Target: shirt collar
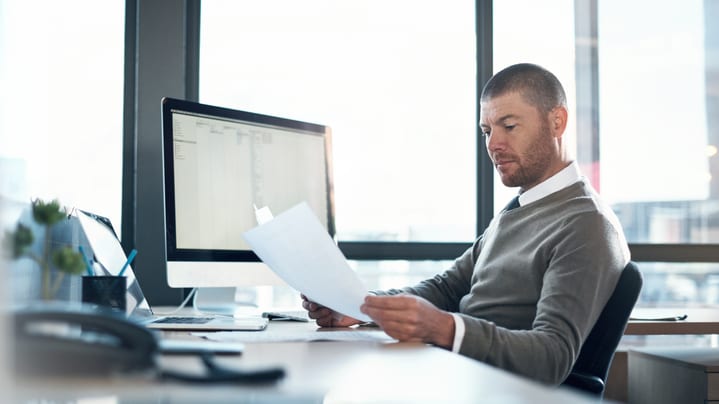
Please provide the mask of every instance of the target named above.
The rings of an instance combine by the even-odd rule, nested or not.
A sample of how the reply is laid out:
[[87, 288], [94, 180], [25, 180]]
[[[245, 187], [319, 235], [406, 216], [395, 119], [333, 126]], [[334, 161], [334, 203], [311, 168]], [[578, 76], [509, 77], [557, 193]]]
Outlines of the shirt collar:
[[519, 199], [520, 207], [540, 199], [550, 194], [560, 190], [581, 180], [582, 178], [578, 165], [575, 160], [566, 167], [551, 177], [525, 192], [519, 195]]

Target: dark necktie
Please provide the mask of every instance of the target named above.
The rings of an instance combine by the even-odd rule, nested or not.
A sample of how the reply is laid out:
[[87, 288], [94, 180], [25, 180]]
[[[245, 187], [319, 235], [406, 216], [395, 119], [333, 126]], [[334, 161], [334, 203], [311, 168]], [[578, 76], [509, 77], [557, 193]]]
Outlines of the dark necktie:
[[511, 200], [505, 208], [506, 211], [508, 211], [516, 208], [520, 206], [519, 201], [519, 196], [517, 195]]

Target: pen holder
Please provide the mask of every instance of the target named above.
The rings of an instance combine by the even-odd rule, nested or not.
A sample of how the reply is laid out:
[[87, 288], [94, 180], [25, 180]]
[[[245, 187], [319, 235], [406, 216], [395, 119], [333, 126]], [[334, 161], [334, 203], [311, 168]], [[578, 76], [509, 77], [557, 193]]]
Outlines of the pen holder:
[[123, 312], [126, 312], [126, 277], [122, 276], [84, 276], [82, 279], [82, 302], [106, 307]]

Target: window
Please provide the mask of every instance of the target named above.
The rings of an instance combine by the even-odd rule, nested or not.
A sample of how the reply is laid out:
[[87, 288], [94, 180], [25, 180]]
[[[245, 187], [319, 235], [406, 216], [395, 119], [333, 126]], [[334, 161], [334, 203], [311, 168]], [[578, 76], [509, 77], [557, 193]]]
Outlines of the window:
[[443, 2], [385, 1], [346, 2], [290, 0], [270, 3], [251, 1], [208, 1], [202, 3], [200, 58], [200, 102], [329, 125], [333, 131], [337, 238], [341, 241], [381, 241], [470, 242], [476, 235], [476, 73], [474, 1]]
[[3, 179], [0, 183], [0, 195], [14, 201], [27, 202], [32, 198], [59, 199], [61, 203], [94, 212], [110, 218], [120, 231], [122, 151], [124, 24], [124, 2], [115, 0], [102, 2], [73, 0], [60, 2], [24, 2], [20, 1], [0, 2], [0, 76], [0, 84], [3, 94], [0, 100], [0, 171]]
[[[719, 143], [719, 122], [708, 122], [712, 84], [708, 82], [711, 63], [719, 64], [716, 54], [719, 49], [704, 39], [719, 31], [704, 22], [714, 21], [704, 14], [704, 0], [692, 0], [679, 3], [665, 1], [660, 3], [611, 1], [598, 3], [598, 48], [600, 179], [602, 194], [612, 202], [624, 225], [631, 243], [719, 243], [719, 168], [716, 154]], [[646, 12], [647, 5], [657, 9], [648, 19]], [[719, 113], [719, 106], [715, 105], [713, 115]], [[715, 74], [714, 86], [719, 84]]]

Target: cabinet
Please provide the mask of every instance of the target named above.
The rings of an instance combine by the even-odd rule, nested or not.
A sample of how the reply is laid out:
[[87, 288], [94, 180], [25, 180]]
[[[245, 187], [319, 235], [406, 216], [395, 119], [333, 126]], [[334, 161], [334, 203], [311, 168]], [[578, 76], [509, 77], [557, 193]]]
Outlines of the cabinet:
[[628, 353], [628, 403], [633, 404], [651, 403], [655, 404], [672, 403], [704, 403], [719, 404], [719, 348], [679, 347], [658, 347], [652, 348], [631, 349]]

